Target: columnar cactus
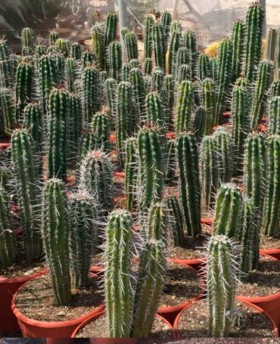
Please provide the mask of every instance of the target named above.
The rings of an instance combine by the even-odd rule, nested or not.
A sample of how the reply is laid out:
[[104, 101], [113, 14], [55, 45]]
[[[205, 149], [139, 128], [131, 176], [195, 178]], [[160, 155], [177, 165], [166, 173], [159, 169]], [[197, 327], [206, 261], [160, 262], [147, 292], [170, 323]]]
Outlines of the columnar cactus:
[[201, 98], [202, 107], [206, 110], [207, 114], [207, 118], [206, 122], [205, 133], [207, 135], [211, 134], [213, 126], [214, 126], [216, 119], [215, 107], [216, 105], [216, 99], [217, 95], [215, 89], [215, 83], [213, 79], [207, 78], [205, 79], [204, 79], [202, 83]]
[[7, 88], [12, 85], [12, 74], [9, 50], [7, 44], [6, 40], [2, 39], [0, 39], [0, 87]]
[[201, 207], [200, 205], [201, 199], [199, 173], [199, 166], [198, 147], [194, 134], [180, 133], [177, 137], [177, 157], [179, 172], [179, 192], [188, 234], [194, 237], [201, 233], [201, 226], [200, 222], [201, 214]]
[[170, 12], [164, 11], [161, 16], [160, 22], [163, 28], [164, 39], [165, 49], [167, 49], [169, 37], [169, 35], [171, 27], [172, 17]]
[[[39, 79], [40, 97], [41, 105], [43, 113], [46, 114], [48, 110], [48, 106], [49, 96], [51, 91], [55, 84], [56, 76], [55, 64], [53, 60], [50, 56], [45, 55], [40, 58], [38, 62], [39, 70]], [[46, 125], [46, 123], [43, 124]]]
[[147, 94], [146, 99], [146, 105], [147, 117], [145, 122], [150, 126], [153, 126], [158, 127], [163, 133], [165, 130], [164, 112], [163, 107], [162, 100], [159, 93], [155, 92], [152, 92]]
[[85, 120], [84, 127], [87, 128], [92, 118], [93, 114], [100, 110], [101, 104], [101, 94], [100, 75], [97, 69], [91, 66], [87, 66], [84, 70], [82, 77], [82, 95], [84, 112]]
[[69, 95], [65, 89], [53, 89], [50, 95], [49, 102], [49, 121], [47, 151], [48, 178], [52, 178], [56, 177], [65, 181], [67, 176], [67, 168], [66, 164], [67, 158], [67, 130], [69, 114]]
[[144, 236], [143, 241], [147, 242], [151, 240], [164, 240], [165, 243], [167, 240], [168, 233], [167, 232], [167, 208], [165, 204], [159, 203], [154, 203], [150, 206], [147, 219], [145, 225], [145, 230], [143, 234]]
[[24, 121], [23, 125], [29, 132], [35, 144], [35, 151], [40, 152], [42, 148], [42, 140], [43, 120], [43, 116], [39, 106], [38, 103], [29, 103], [24, 109]]
[[16, 121], [15, 116], [15, 106], [13, 98], [13, 95], [11, 90], [6, 88], [0, 88], [0, 133], [1, 135], [10, 134], [15, 125]]
[[266, 187], [266, 146], [265, 139], [263, 134], [249, 134], [247, 138], [245, 143], [244, 166], [244, 192], [247, 198], [251, 199], [254, 207], [257, 211], [255, 222], [259, 223], [262, 217], [263, 206], [264, 198]]
[[180, 204], [178, 200], [175, 196], [168, 196], [165, 201], [166, 201], [166, 205], [168, 210], [168, 228], [170, 225], [170, 227], [172, 234], [174, 246], [184, 247], [184, 229], [185, 227], [184, 220]]
[[231, 240], [226, 235], [213, 235], [208, 243], [207, 256], [207, 268], [206, 272], [207, 294], [207, 299], [209, 315], [209, 328], [211, 336], [217, 338], [222, 338], [228, 336], [234, 312], [234, 303], [236, 291], [237, 277], [236, 279], [237, 272], [235, 267], [236, 265], [234, 254], [234, 247]]
[[197, 66], [197, 76], [198, 80], [202, 81], [207, 78], [211, 78], [212, 75], [211, 74], [212, 68], [210, 60], [208, 56], [203, 54], [200, 54], [198, 59]]
[[160, 93], [161, 94], [162, 94], [164, 79], [164, 73], [162, 69], [158, 67], [155, 67], [152, 71], [152, 90]]
[[244, 146], [246, 138], [250, 130], [250, 123], [248, 98], [249, 98], [248, 90], [243, 87], [235, 86], [233, 90], [232, 99], [232, 138], [234, 150], [234, 161], [235, 159], [234, 168], [237, 175], [242, 171], [242, 167], [244, 150]]
[[0, 234], [1, 238], [0, 245], [0, 266], [5, 268], [11, 266], [14, 261], [16, 256], [15, 237], [13, 232], [11, 228], [8, 206], [7, 197], [5, 192], [2, 186], [0, 186]]
[[269, 135], [280, 135], [280, 96], [279, 96], [272, 98], [269, 104], [269, 118], [268, 131]]
[[180, 47], [181, 43], [181, 32], [177, 30], [177, 31], [172, 32], [169, 49], [168, 60], [168, 73], [171, 74], [172, 74], [176, 66], [176, 59], [177, 53]]
[[124, 141], [132, 135], [133, 129], [133, 124], [136, 122], [132, 116], [133, 112], [133, 106], [132, 102], [133, 92], [131, 84], [127, 80], [119, 83], [118, 87], [117, 96], [117, 110], [116, 133], [116, 143], [119, 161], [122, 163], [124, 159], [123, 154], [123, 148]]
[[57, 48], [58, 52], [62, 54], [64, 57], [68, 57], [69, 55], [71, 46], [70, 45], [70, 41], [66, 39], [58, 38], [55, 43], [55, 45]]
[[70, 93], [69, 96], [69, 109], [67, 121], [66, 126], [67, 124], [67, 143], [68, 147], [67, 152], [67, 162], [69, 162], [71, 166], [75, 165], [78, 159], [78, 149], [81, 137], [83, 119], [82, 104], [81, 99], [76, 93]]
[[202, 107], [198, 107], [196, 110], [194, 117], [193, 123], [192, 130], [196, 137], [198, 142], [200, 142], [204, 136], [210, 134], [207, 132], [208, 128], [208, 120], [207, 111]]
[[153, 27], [153, 36], [154, 56], [155, 66], [161, 68], [164, 72], [165, 70], [165, 57], [166, 53], [165, 38], [164, 28], [162, 24], [158, 24], [156, 23]]
[[108, 51], [109, 74], [110, 77], [115, 79], [115, 80], [119, 81], [121, 76], [122, 62], [122, 47], [120, 43], [116, 41], [114, 41], [109, 44]]
[[189, 30], [189, 31], [184, 32], [182, 39], [182, 46], [188, 49], [188, 53], [189, 57], [188, 59], [188, 63], [190, 67], [190, 80], [194, 80], [195, 76], [195, 70], [197, 58], [196, 41], [196, 37], [194, 32]]
[[144, 75], [151, 75], [153, 67], [153, 62], [151, 58], [145, 58], [143, 64], [143, 71]]
[[125, 146], [124, 150], [125, 154], [125, 187], [126, 203], [126, 207], [128, 211], [132, 211], [136, 207], [137, 201], [137, 176], [138, 168], [137, 163], [138, 165], [137, 148], [137, 138], [130, 138], [125, 141]]
[[264, 11], [263, 6], [256, 2], [251, 5], [248, 10], [246, 20], [245, 49], [243, 69], [243, 73], [249, 81], [253, 81], [255, 77], [256, 71], [261, 58], [262, 37], [264, 18]]
[[105, 91], [106, 105], [109, 107], [110, 111], [111, 124], [114, 129], [116, 125], [117, 113], [117, 88], [118, 90], [117, 82], [116, 80], [112, 78], [109, 78], [105, 80], [104, 85]]
[[163, 191], [164, 181], [163, 168], [162, 153], [160, 141], [160, 136], [156, 128], [144, 128], [139, 131], [138, 136], [138, 143], [139, 165], [139, 206], [141, 213], [145, 214], [148, 210], [152, 203], [155, 203], [161, 201]]
[[232, 82], [235, 83], [235, 82], [240, 76], [242, 69], [242, 61], [244, 49], [244, 43], [246, 26], [245, 25], [242, 21], [236, 21], [233, 26], [232, 35], [232, 42], [233, 46], [232, 51], [233, 54], [232, 59]]
[[276, 40], [275, 53], [274, 57], [275, 71], [275, 80], [276, 80], [280, 79], [280, 28], [278, 27], [276, 35]]
[[167, 125], [171, 130], [173, 127], [173, 112], [175, 96], [175, 84], [173, 75], [168, 75], [164, 76], [163, 87], [162, 91], [164, 95], [164, 99], [163, 99], [165, 107], [165, 120]]
[[95, 57], [94, 53], [88, 50], [87, 50], [83, 52], [81, 57], [82, 67], [85, 68], [85, 67], [93, 65], [94, 61], [95, 61]]
[[95, 199], [97, 207], [104, 211], [110, 211], [112, 207], [112, 168], [110, 160], [108, 156], [104, 152], [99, 150], [89, 152], [82, 161], [80, 169], [80, 177], [79, 186], [80, 190], [85, 190]]
[[177, 84], [179, 85], [184, 81], [190, 81], [191, 77], [190, 76], [190, 66], [186, 64], [182, 64], [178, 69], [178, 71], [176, 77]]
[[152, 46], [153, 42], [152, 35], [152, 27], [154, 23], [154, 18], [153, 20], [152, 16], [148, 16], [145, 18], [144, 27], [144, 57], [147, 58], [151, 58], [152, 56]]
[[189, 130], [194, 99], [194, 88], [192, 82], [188, 81], [183, 81], [179, 86], [179, 92], [177, 101], [177, 105], [175, 123], [175, 127], [176, 133], [178, 133]]
[[262, 61], [259, 65], [257, 73], [257, 78], [255, 86], [255, 89], [252, 101], [251, 118], [251, 128], [255, 131], [258, 127], [258, 125], [261, 120], [263, 115], [264, 115], [266, 102], [267, 98], [267, 94], [272, 82], [273, 76], [273, 64], [269, 61]]
[[91, 128], [96, 133], [97, 145], [98, 149], [103, 150], [109, 153], [110, 149], [110, 143], [109, 139], [110, 133], [110, 122], [108, 116], [105, 114], [107, 113], [99, 112], [93, 116]]
[[44, 187], [43, 194], [42, 228], [42, 234], [46, 258], [49, 268], [52, 285], [54, 299], [54, 303], [59, 306], [69, 305], [71, 298], [70, 273], [69, 262], [69, 232], [68, 211], [66, 191], [61, 180], [54, 178], [47, 181]]
[[93, 132], [93, 131], [90, 131], [82, 133], [79, 148], [79, 152], [80, 160], [81, 160], [90, 152], [94, 150], [96, 150], [97, 144], [97, 140], [96, 133]]
[[125, 63], [124, 65], [123, 63], [122, 71], [122, 75], [121, 77], [122, 81], [129, 81], [130, 79], [130, 73], [131, 67], [130, 63]]
[[215, 114], [216, 112], [216, 117], [214, 121], [215, 125], [219, 124], [220, 120], [221, 113], [226, 109], [226, 102], [228, 94], [228, 91], [231, 79], [232, 54], [232, 42], [228, 39], [223, 39], [220, 44], [218, 54], [218, 81], [217, 79], [218, 85], [217, 96]]
[[132, 59], [138, 59], [138, 52], [137, 39], [136, 35], [132, 32], [128, 32], [125, 36], [125, 40], [126, 50], [128, 62]]
[[131, 59], [129, 63], [131, 67], [131, 69], [136, 68], [137, 68], [141, 69], [141, 65], [138, 59]]
[[171, 23], [170, 28], [170, 32], [172, 36], [173, 32], [177, 31], [181, 32], [182, 31], [182, 27], [181, 23], [177, 20], [173, 20]]
[[251, 199], [245, 199], [243, 203], [242, 226], [240, 236], [240, 240], [242, 245], [241, 260], [241, 265], [240, 269], [247, 274], [249, 271], [257, 269], [258, 265], [259, 258], [260, 236], [260, 229], [256, 220], [256, 210], [253, 203]]
[[274, 237], [279, 237], [279, 223], [280, 215], [279, 217], [280, 203], [280, 183], [279, 179], [280, 173], [280, 135], [271, 135], [267, 140], [266, 150], [267, 154], [267, 162], [266, 160], [267, 168], [266, 177], [267, 183], [265, 195], [264, 207], [263, 216], [263, 226], [265, 234]]
[[85, 192], [79, 192], [71, 195], [69, 202], [69, 214], [70, 234], [69, 238], [70, 242], [70, 267], [73, 286], [76, 288], [84, 287], [88, 285], [88, 277], [90, 268], [93, 243], [96, 232], [94, 221], [96, 220], [96, 212], [93, 198]]
[[65, 57], [64, 55], [60, 53], [55, 53], [57, 54], [52, 54], [52, 56], [55, 66], [56, 71], [55, 76], [55, 81], [56, 85], [64, 85], [65, 77]]
[[166, 154], [165, 173], [165, 182], [168, 184], [172, 184], [174, 180], [175, 176], [176, 168], [176, 141], [173, 139], [169, 140], [168, 139], [166, 146]]
[[176, 57], [176, 64], [172, 72], [173, 76], [177, 79], [178, 72], [181, 65], [188, 65], [189, 61], [189, 52], [187, 48], [185, 47], [180, 47], [177, 52]]
[[113, 13], [109, 13], [106, 19], [105, 28], [105, 33], [104, 37], [105, 43], [105, 48], [108, 49], [110, 43], [116, 40], [117, 34], [118, 17], [117, 15]]
[[34, 32], [29, 28], [24, 28], [21, 32], [21, 39], [22, 51], [22, 55], [30, 55], [33, 53], [34, 49], [34, 45], [35, 41]]
[[131, 263], [132, 255], [132, 237], [133, 233], [132, 226], [132, 218], [128, 211], [119, 209], [112, 212], [109, 217], [106, 232], [106, 244], [105, 257], [106, 261], [105, 272], [105, 292], [106, 314], [109, 331], [109, 336], [115, 338], [124, 338], [130, 336], [130, 330], [132, 322], [133, 306], [133, 296]]
[[65, 69], [64, 73], [65, 77], [65, 83], [68, 91], [71, 92], [75, 92], [75, 81], [77, 80], [78, 74], [78, 66], [75, 60], [71, 57], [65, 60]]
[[225, 184], [220, 187], [217, 195], [216, 202], [215, 212], [214, 217], [214, 224], [213, 231], [214, 235], [225, 235], [230, 238], [234, 238], [238, 241], [240, 234], [241, 221], [243, 202], [242, 195], [238, 187], [234, 184]]
[[274, 98], [272, 97], [276, 97], [280, 96], [280, 80], [277, 80], [273, 82], [271, 86], [271, 97]]
[[149, 336], [153, 323], [164, 285], [164, 281], [166, 273], [166, 269], [165, 246], [162, 241], [150, 240], [145, 245], [140, 258], [140, 263], [134, 301], [134, 314], [132, 326], [132, 336], [136, 338], [145, 338]]
[[13, 167], [16, 178], [16, 188], [19, 200], [20, 208], [20, 218], [23, 229], [24, 243], [24, 249], [27, 259], [31, 261], [31, 260], [39, 258], [41, 251], [41, 240], [39, 231], [38, 220], [36, 216], [35, 208], [38, 203], [38, 182], [36, 174], [34, 157], [33, 144], [32, 140], [27, 131], [23, 129], [23, 130], [14, 130], [11, 140], [12, 150], [12, 157]]
[[[141, 71], [137, 68], [134, 68], [130, 70], [130, 82], [132, 86], [133, 96], [135, 104], [135, 118], [133, 122], [133, 126], [137, 126], [137, 124], [145, 122], [145, 92], [143, 75]], [[131, 104], [131, 99], [129, 101]]]
[[93, 50], [96, 56], [96, 66], [100, 71], [105, 69], [105, 61], [106, 61], [105, 57], [105, 53], [106, 49], [105, 50], [104, 35], [105, 37], [104, 29], [104, 25], [98, 23], [93, 26], [92, 31], [92, 42]]
[[47, 53], [47, 47], [43, 45], [37, 45], [35, 49], [35, 55], [37, 60], [41, 57]]
[[59, 38], [59, 34], [57, 32], [53, 31], [52, 30], [49, 34], [48, 41], [49, 45], [54, 45], [58, 39]]
[[77, 42], [73, 42], [71, 45], [70, 55], [75, 61], [80, 60], [80, 59], [82, 55], [83, 50], [83, 46]]

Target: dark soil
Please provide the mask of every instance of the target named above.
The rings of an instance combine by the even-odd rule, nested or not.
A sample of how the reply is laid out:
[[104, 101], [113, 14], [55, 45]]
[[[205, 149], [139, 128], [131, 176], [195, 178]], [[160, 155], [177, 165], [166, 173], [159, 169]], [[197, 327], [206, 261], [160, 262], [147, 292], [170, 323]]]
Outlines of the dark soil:
[[160, 307], [175, 306], [185, 302], [190, 299], [198, 295], [200, 290], [199, 285], [199, 280], [197, 274], [193, 269], [183, 266], [176, 264], [169, 263], [169, 265], [166, 280], [162, 297], [161, 296]]
[[49, 276], [45, 276], [33, 280], [25, 285], [18, 294], [16, 302], [16, 306], [23, 315], [34, 320], [51, 322], [54, 321], [61, 321], [72, 320], [91, 312], [96, 307], [100, 306], [104, 300], [103, 296], [100, 290], [98, 289], [96, 280], [91, 279], [91, 284], [87, 289], [79, 290], [72, 290], [72, 296], [71, 305], [59, 307], [53, 304], [53, 296]]
[[258, 270], [251, 271], [248, 275], [242, 278], [241, 282], [238, 286], [237, 290], [237, 294], [239, 295], [251, 297], [264, 296], [275, 293], [280, 291], [280, 261], [269, 258], [270, 257], [261, 256], [260, 259]]
[[276, 249], [276, 248], [280, 249], [280, 239], [273, 238], [265, 236], [263, 236], [261, 240], [261, 249], [270, 249], [268, 248]]
[[[97, 319], [93, 322], [90, 323], [80, 330], [76, 337], [79, 338], [88, 338], [86, 337], [92, 338], [96, 337], [97, 338], [108, 338], [109, 336], [108, 328], [106, 322], [106, 317], [107, 316], [103, 315]], [[152, 331], [148, 339], [141, 339], [141, 343], [149, 344], [154, 343], [153, 338], [157, 338], [160, 342], [164, 341], [170, 341], [174, 338], [171, 329], [158, 317], [156, 317], [153, 326]]]
[[[229, 337], [272, 337], [272, 324], [266, 316], [248, 307], [237, 303], [239, 326], [233, 326], [231, 331]], [[205, 299], [194, 304], [183, 312], [178, 323], [178, 330], [181, 338], [192, 338], [209, 337], [208, 326], [208, 315], [207, 302]]]
[[231, 338], [223, 339], [215, 339], [209, 338], [205, 339], [199, 338], [200, 339], [192, 338], [187, 341], [185, 340], [175, 342], [175, 344], [278, 344], [280, 343], [280, 339], [274, 338], [268, 339], [270, 338], [253, 338], [235, 339]]
[[29, 276], [38, 272], [47, 267], [41, 262], [27, 262], [23, 260], [17, 259], [17, 260], [11, 267], [5, 268], [0, 268], [0, 277], [7, 278], [12, 278]]

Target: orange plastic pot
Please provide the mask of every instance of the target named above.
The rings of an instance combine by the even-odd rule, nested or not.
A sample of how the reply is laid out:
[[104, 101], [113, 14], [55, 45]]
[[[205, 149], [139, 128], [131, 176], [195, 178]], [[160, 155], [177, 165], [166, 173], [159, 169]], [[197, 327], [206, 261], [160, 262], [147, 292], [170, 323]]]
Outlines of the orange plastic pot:
[[13, 297], [20, 287], [27, 282], [32, 279], [38, 277], [47, 273], [48, 269], [43, 269], [43, 270], [28, 276], [19, 277], [15, 278], [0, 278], [0, 332], [3, 333], [18, 332], [20, 329], [16, 318], [12, 310], [11, 306]]
[[10, 142], [6, 142], [8, 143], [0, 143], [0, 151], [3, 150], [4, 150], [10, 147], [11, 146]]
[[260, 254], [270, 256], [278, 260], [280, 260], [280, 248], [275, 248], [273, 249], [260, 249]]
[[67, 321], [53, 322], [47, 322], [34, 320], [27, 317], [22, 314], [16, 306], [16, 302], [17, 296], [20, 291], [24, 286], [21, 286], [18, 290], [13, 297], [12, 304], [12, 310], [19, 324], [21, 330], [24, 337], [31, 338], [53, 337], [54, 338], [69, 338], [74, 330], [82, 323], [89, 318], [99, 313], [104, 309], [103, 304], [95, 308], [90, 312], [82, 316], [72, 320]]

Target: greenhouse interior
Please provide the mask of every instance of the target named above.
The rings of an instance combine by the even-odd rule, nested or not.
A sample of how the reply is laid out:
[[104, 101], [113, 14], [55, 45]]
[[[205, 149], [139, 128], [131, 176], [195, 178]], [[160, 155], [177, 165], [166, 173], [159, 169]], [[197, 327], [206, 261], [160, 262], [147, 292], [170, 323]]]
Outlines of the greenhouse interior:
[[0, 344], [188, 344], [280, 344], [280, 0], [39, 0], [0, 0]]

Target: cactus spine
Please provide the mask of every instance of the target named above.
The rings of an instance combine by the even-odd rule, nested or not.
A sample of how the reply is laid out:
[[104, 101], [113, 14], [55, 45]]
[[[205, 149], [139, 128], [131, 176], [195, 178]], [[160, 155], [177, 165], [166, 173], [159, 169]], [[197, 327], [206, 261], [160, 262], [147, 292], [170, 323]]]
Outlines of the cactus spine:
[[136, 182], [137, 184], [137, 175], [138, 169], [137, 165], [138, 161], [137, 154], [137, 142], [136, 138], [130, 138], [125, 141], [125, 159], [126, 157], [125, 166], [125, 185], [126, 203], [126, 207], [128, 211], [132, 211], [135, 207], [137, 202], [136, 196], [137, 187]]
[[242, 69], [242, 62], [243, 52], [244, 46], [245, 32], [246, 29], [245, 24], [240, 21], [236, 21], [233, 26], [232, 35], [232, 42], [233, 46], [232, 51], [233, 55], [232, 60], [232, 82], [235, 83], [235, 82], [240, 76]]
[[279, 223], [280, 215], [279, 217], [280, 201], [280, 183], [279, 179], [280, 173], [280, 136], [276, 135], [271, 135], [267, 140], [267, 146], [266, 150], [267, 154], [267, 162], [266, 160], [267, 167], [266, 176], [267, 184], [265, 196], [263, 218], [263, 226], [265, 234], [274, 237], [279, 237]]
[[30, 260], [36, 259], [40, 256], [41, 250], [41, 240], [38, 225], [38, 220], [36, 216], [35, 209], [38, 199], [38, 186], [34, 160], [33, 143], [31, 138], [26, 130], [14, 130], [11, 140], [12, 148], [12, 159], [14, 170], [16, 176], [17, 190], [18, 198], [19, 196], [21, 222], [23, 227], [24, 243], [24, 248], [27, 259]]
[[47, 181], [44, 187], [43, 195], [42, 233], [46, 257], [49, 266], [55, 304], [60, 306], [69, 305], [71, 297], [69, 258], [69, 226], [68, 217], [67, 196], [61, 180], [54, 178]]
[[118, 16], [117, 15], [113, 13], [109, 13], [106, 19], [105, 30], [105, 38], [104, 36], [105, 42], [105, 46], [107, 50], [108, 48], [110, 43], [114, 41], [116, 39], [117, 33]]
[[77, 288], [88, 286], [88, 276], [90, 268], [93, 239], [95, 236], [95, 228], [94, 221], [96, 218], [96, 213], [93, 200], [86, 192], [80, 192], [72, 195], [69, 201], [69, 215], [70, 233], [69, 237], [70, 243], [70, 268], [74, 287]]
[[82, 132], [81, 138], [79, 150], [79, 155], [81, 160], [90, 152], [96, 149], [97, 143], [96, 133], [95, 133], [91, 131], [83, 133]]
[[233, 184], [225, 184], [220, 187], [217, 195], [215, 211], [214, 218], [214, 226], [213, 231], [214, 235], [225, 235], [231, 238], [238, 239], [240, 234], [240, 229], [241, 223], [240, 219], [242, 214], [242, 206], [243, 202], [241, 193], [237, 186]]
[[65, 60], [65, 72], [64, 70], [65, 78], [65, 83], [69, 92], [75, 92], [75, 82], [77, 78], [78, 74], [78, 68], [76, 63], [74, 59], [70, 57]]
[[72, 57], [75, 61], [80, 60], [81, 56], [82, 56], [83, 46], [77, 42], [73, 42], [71, 45], [70, 53], [71, 59]]
[[264, 10], [262, 6], [257, 3], [253, 3], [249, 8], [247, 12], [246, 23], [245, 53], [243, 68], [243, 73], [249, 81], [254, 81], [256, 71], [261, 58], [262, 35], [264, 18]]
[[169, 140], [167, 141], [166, 150], [166, 157], [165, 170], [166, 168], [165, 177], [165, 182], [168, 184], [172, 184], [175, 178], [176, 166], [176, 144], [175, 140]]
[[162, 25], [164, 37], [164, 44], [165, 50], [167, 49], [169, 37], [171, 27], [172, 17], [170, 12], [164, 11], [162, 14], [160, 21], [161, 26]]
[[268, 131], [269, 135], [280, 135], [280, 96], [272, 98], [269, 104], [269, 118]]
[[105, 276], [105, 291], [106, 313], [110, 337], [117, 338], [124, 338], [130, 336], [130, 329], [132, 320], [133, 304], [133, 299], [131, 271], [132, 245], [132, 219], [130, 214], [124, 210], [119, 209], [114, 211], [110, 214], [106, 230], [106, 248], [105, 255], [106, 259]]
[[196, 41], [196, 37], [194, 32], [192, 31], [185, 31], [182, 38], [182, 46], [188, 49], [188, 62], [190, 69], [190, 80], [194, 80], [195, 76], [195, 70], [197, 58]]
[[237, 281], [236, 277], [235, 258], [233, 255], [234, 249], [232, 242], [227, 236], [221, 235], [213, 235], [209, 242], [207, 252], [207, 270], [206, 274], [207, 286], [207, 298], [209, 314], [209, 327], [211, 336], [215, 338], [221, 338], [226, 337], [229, 333], [232, 320], [235, 296], [236, 286]]
[[175, 196], [168, 196], [166, 200], [166, 203], [168, 211], [168, 226], [170, 226], [173, 238], [174, 246], [184, 247], [184, 220], [182, 212], [181, 207], [178, 200]]
[[199, 166], [198, 149], [195, 137], [193, 134], [181, 133], [177, 137], [177, 157], [179, 172], [179, 192], [188, 234], [194, 237], [201, 233], [201, 226], [200, 222], [201, 214], [201, 208], [200, 203], [201, 199], [199, 173]]
[[280, 96], [280, 80], [277, 80], [273, 82], [271, 86], [271, 98], [277, 97]]
[[182, 81], [179, 87], [179, 93], [177, 103], [175, 126], [176, 133], [179, 133], [184, 131], [188, 131], [190, 128], [190, 124], [193, 104], [194, 98], [194, 88], [192, 82], [188, 81]]

